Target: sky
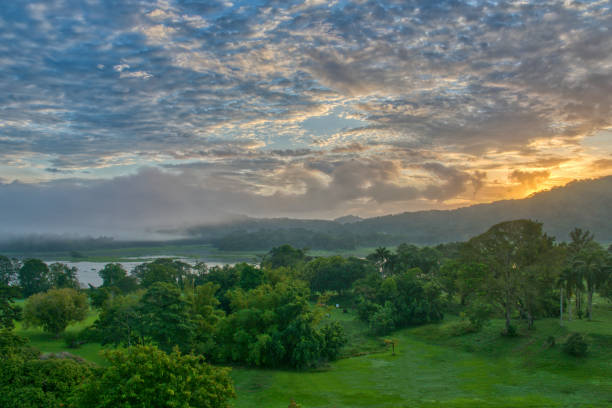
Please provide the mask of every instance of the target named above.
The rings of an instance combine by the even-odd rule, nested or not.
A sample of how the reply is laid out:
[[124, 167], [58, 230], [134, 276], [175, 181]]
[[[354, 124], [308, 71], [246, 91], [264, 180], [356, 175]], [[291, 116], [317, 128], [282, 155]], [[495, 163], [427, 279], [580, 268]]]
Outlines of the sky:
[[53, 0], [37, 1], [5, 1], [0, 9], [0, 234], [59, 233], [145, 237], [162, 228], [219, 222], [243, 215], [258, 217], [333, 218], [349, 214], [365, 217], [419, 210], [446, 209], [524, 196], [580, 179], [612, 175], [612, 12], [609, 0], [492, 1], [424, 0], [379, 1]]

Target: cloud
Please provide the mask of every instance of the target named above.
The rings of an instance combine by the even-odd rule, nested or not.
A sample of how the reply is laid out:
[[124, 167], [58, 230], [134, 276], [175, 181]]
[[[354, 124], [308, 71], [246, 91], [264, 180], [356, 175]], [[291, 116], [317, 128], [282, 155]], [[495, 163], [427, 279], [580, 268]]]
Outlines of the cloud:
[[594, 161], [593, 161], [590, 166], [595, 170], [607, 170], [612, 169], [612, 159], [599, 159]]
[[[578, 162], [595, 175], [606, 170], [609, 163], [586, 148], [589, 139], [612, 126], [612, 45], [607, 27], [612, 26], [610, 2], [540, 1], [536, 2], [444, 1], [327, 2], [317, 1], [200, 1], [184, 0], [103, 2], [70, 0], [8, 2], [0, 10], [0, 69], [6, 80], [0, 82], [0, 166], [6, 187], [44, 199], [55, 187], [80, 196], [82, 184], [94, 190], [141, 181], [179, 192], [213, 212], [212, 205], [250, 214], [340, 215], [345, 208], [360, 214], [414, 206], [414, 202], [440, 206], [451, 201], [478, 202], [496, 180], [504, 179], [527, 186], [564, 181], [578, 171]], [[163, 210], [173, 213], [170, 206], [153, 209], [149, 221], [164, 219]], [[190, 220], [199, 220], [197, 211], [177, 203]], [[151, 202], [173, 202], [159, 190]], [[118, 204], [111, 206], [121, 219], [131, 220]], [[39, 181], [41, 185], [9, 183], [16, 179]], [[227, 205], [226, 196], [249, 205]], [[198, 182], [186, 185], [179, 177]], [[181, 222], [177, 215], [166, 219]]]
[[514, 170], [509, 176], [510, 181], [519, 183], [529, 188], [536, 188], [539, 184], [548, 179], [550, 175], [550, 171], [535, 171], [531, 172], [518, 170]]

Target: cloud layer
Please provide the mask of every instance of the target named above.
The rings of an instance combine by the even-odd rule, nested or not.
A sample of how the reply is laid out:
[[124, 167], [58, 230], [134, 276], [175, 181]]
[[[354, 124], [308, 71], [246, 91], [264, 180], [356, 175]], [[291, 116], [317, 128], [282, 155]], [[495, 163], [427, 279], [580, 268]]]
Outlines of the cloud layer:
[[204, 222], [233, 214], [335, 217], [346, 212], [369, 215], [425, 208], [444, 208], [523, 195], [577, 178], [609, 174], [612, 145], [612, 14], [609, 1], [311, 1], [292, 1], [104, 0], [49, 0], [8, 2], [0, 11], [0, 184], [0, 211], [9, 230], [38, 228], [94, 231], [98, 227], [135, 230], [160, 224]]

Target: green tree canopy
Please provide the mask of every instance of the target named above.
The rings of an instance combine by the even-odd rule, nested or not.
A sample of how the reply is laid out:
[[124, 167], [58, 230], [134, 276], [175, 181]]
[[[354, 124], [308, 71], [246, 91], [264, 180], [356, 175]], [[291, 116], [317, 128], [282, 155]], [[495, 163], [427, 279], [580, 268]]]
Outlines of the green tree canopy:
[[68, 265], [61, 263], [57, 262], [49, 265], [49, 279], [50, 283], [53, 288], [68, 288], [79, 289], [80, 285], [77, 277], [78, 269], [75, 267], [69, 267]]
[[517, 220], [500, 223], [493, 226], [486, 232], [470, 240], [466, 249], [474, 261], [486, 265], [488, 272], [486, 283], [486, 292], [491, 302], [500, 306], [504, 313], [506, 333], [511, 333], [511, 320], [513, 312], [519, 303], [526, 306], [532, 304], [534, 292], [530, 290], [523, 290], [530, 287], [528, 280], [536, 279], [538, 263], [542, 256], [552, 249], [552, 239], [542, 232], [542, 223], [526, 220]]
[[65, 330], [69, 324], [84, 320], [87, 316], [88, 306], [86, 295], [73, 289], [67, 288], [61, 289], [52, 289], [45, 293], [36, 294], [30, 297], [27, 301], [24, 310], [24, 321], [27, 326], [41, 326], [44, 331], [58, 335]]
[[102, 287], [116, 286], [123, 279], [127, 276], [127, 272], [120, 263], [109, 263], [104, 266], [98, 273], [98, 274], [103, 281]]
[[0, 283], [0, 329], [8, 329], [10, 330], [14, 328], [14, 321], [20, 319], [21, 315], [21, 307], [15, 304], [15, 300], [19, 295], [19, 288]]
[[262, 261], [262, 266], [270, 268], [289, 267], [296, 267], [305, 262], [306, 259], [305, 250], [294, 248], [290, 245], [285, 244], [271, 249], [264, 257]]
[[36, 293], [43, 292], [49, 289], [51, 285], [49, 274], [49, 268], [45, 263], [38, 259], [28, 259], [22, 265], [18, 272], [19, 283], [22, 289], [23, 296], [28, 297]]
[[2, 255], [0, 255], [0, 284], [10, 285], [14, 283], [17, 279], [17, 274], [19, 269], [19, 265], [17, 261]]
[[218, 408], [230, 407], [228, 400], [235, 397], [234, 387], [228, 369], [215, 367], [206, 363], [202, 357], [191, 355], [182, 355], [177, 349], [168, 355], [154, 346], [136, 346], [131, 348], [108, 351], [104, 354], [110, 365], [100, 376], [84, 384], [76, 393], [74, 401], [77, 408], [153, 407]]
[[140, 332], [142, 337], [152, 339], [162, 350], [169, 351], [176, 345], [183, 351], [191, 350], [195, 327], [189, 314], [191, 305], [183, 298], [180, 290], [171, 284], [158, 282], [152, 285], [143, 295], [138, 307], [140, 316]]

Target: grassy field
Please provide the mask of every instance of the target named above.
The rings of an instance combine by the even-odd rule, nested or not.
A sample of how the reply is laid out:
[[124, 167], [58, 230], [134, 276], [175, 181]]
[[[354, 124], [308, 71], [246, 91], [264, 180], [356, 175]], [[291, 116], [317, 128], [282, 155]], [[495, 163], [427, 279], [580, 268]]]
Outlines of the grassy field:
[[[567, 322], [561, 327], [557, 318], [537, 321], [536, 330], [532, 332], [521, 331], [521, 337], [507, 338], [499, 336], [503, 322], [495, 321], [481, 332], [457, 337], [448, 336], [448, 327], [453, 324], [453, 317], [445, 323], [398, 331], [389, 337], [397, 340], [399, 350], [394, 357], [381, 339], [366, 338], [358, 332], [363, 329], [352, 314], [347, 315], [334, 310], [331, 317], [343, 321], [352, 341], [348, 347], [350, 353], [358, 354], [360, 350], [369, 354], [343, 359], [333, 363], [324, 371], [306, 373], [272, 370], [234, 369], [233, 374], [238, 396], [235, 407], [286, 407], [292, 398], [305, 408], [326, 407], [518, 407], [612, 407], [612, 309], [605, 303], [596, 308], [595, 322], [583, 320]], [[563, 354], [560, 345], [572, 330], [587, 333], [590, 347], [588, 358], [576, 358]], [[554, 335], [557, 345], [551, 348], [547, 347], [547, 338]]]
[[[497, 320], [480, 332], [461, 336], [451, 336], [448, 329], [458, 318], [450, 316], [444, 323], [397, 331], [388, 337], [398, 341], [398, 349], [394, 356], [381, 339], [367, 335], [365, 325], [357, 320], [354, 314], [332, 309], [330, 319], [339, 320], [344, 325], [350, 340], [342, 359], [316, 371], [304, 372], [234, 368], [232, 372], [238, 396], [234, 403], [234, 407], [286, 407], [292, 398], [305, 408], [376, 407], [500, 407], [612, 407], [612, 307], [607, 303], [596, 304], [594, 321], [577, 320], [560, 325], [558, 319], [545, 319], [536, 321], [536, 330], [529, 332], [521, 330], [518, 338], [506, 338], [499, 336], [503, 323]], [[66, 349], [64, 342], [35, 329], [25, 329], [19, 325], [18, 333], [29, 337], [33, 345], [48, 353], [66, 350], [95, 362], [103, 363], [99, 345], [90, 344], [75, 350]], [[560, 346], [571, 331], [586, 333], [589, 344], [589, 355], [583, 359], [564, 355]], [[85, 322], [72, 326], [67, 330], [79, 330], [92, 322], [96, 316], [92, 313]], [[547, 346], [548, 336], [553, 336], [558, 344], [551, 348]]]
[[[66, 344], [63, 338], [56, 338], [51, 334], [43, 332], [41, 328], [24, 328], [22, 322], [16, 322], [15, 332], [19, 335], [28, 338], [31, 345], [37, 348], [43, 352], [54, 352], [67, 351], [93, 362], [100, 364], [105, 364], [105, 360], [100, 354], [102, 347], [98, 344], [86, 344], [76, 349], [69, 349]], [[84, 321], [69, 326], [65, 332], [77, 332], [91, 325], [97, 319], [97, 312], [90, 311], [87, 317]], [[24, 301], [20, 300], [15, 303], [23, 305]]]

